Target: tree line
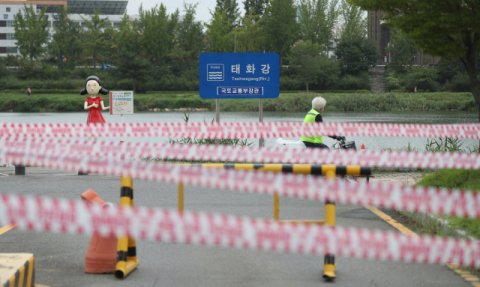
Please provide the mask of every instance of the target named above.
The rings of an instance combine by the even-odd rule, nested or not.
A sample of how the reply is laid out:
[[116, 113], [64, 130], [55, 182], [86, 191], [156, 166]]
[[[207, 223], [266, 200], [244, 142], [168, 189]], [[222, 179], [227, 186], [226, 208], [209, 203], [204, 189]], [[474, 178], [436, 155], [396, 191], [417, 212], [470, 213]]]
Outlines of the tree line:
[[[340, 74], [356, 75], [367, 70], [369, 65], [375, 63], [378, 56], [374, 43], [367, 40], [367, 22], [359, 7], [351, 5], [345, 0], [298, 0], [245, 0], [243, 4], [246, 12], [243, 16], [239, 12], [237, 0], [217, 0], [215, 9], [210, 11], [211, 19], [206, 23], [197, 20], [196, 9], [198, 4], [184, 4], [182, 13], [178, 9], [172, 13], [168, 13], [163, 3], [150, 9], [139, 8], [139, 18], [135, 19], [126, 14], [122, 17], [119, 27], [113, 27], [107, 19], [102, 17], [98, 9], [93, 14], [83, 17], [84, 27], [68, 18], [68, 8], [62, 7], [58, 10], [53, 29], [53, 34], [49, 42], [48, 23], [44, 8], [37, 17], [32, 7], [25, 6], [16, 16], [14, 22], [16, 39], [20, 54], [26, 59], [52, 62], [60, 68], [69, 68], [80, 65], [97, 66], [99, 62], [116, 63], [123, 79], [130, 79], [134, 89], [136, 81], [150, 76], [150, 68], [174, 63], [195, 64], [201, 52], [277, 52], [280, 57], [280, 64], [291, 64], [296, 71], [294, 79], [305, 84], [307, 90], [309, 84], [327, 85], [331, 82], [337, 80]], [[336, 59], [328, 58], [327, 51], [333, 44], [332, 39], [338, 41]]]

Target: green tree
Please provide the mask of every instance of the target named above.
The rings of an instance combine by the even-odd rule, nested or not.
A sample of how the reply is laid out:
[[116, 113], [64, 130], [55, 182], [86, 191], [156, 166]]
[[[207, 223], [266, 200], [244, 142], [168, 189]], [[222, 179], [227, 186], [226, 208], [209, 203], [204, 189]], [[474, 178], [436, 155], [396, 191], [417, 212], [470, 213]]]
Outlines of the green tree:
[[217, 0], [216, 3], [215, 11], [218, 9], [220, 13], [225, 12], [226, 14], [227, 21], [231, 23], [231, 26], [236, 23], [240, 14], [239, 11], [238, 4], [236, 0]]
[[108, 38], [105, 32], [107, 28], [111, 25], [107, 18], [101, 18], [100, 15], [102, 15], [98, 7], [88, 18], [81, 17], [86, 22], [87, 27], [83, 34], [84, 38], [83, 40], [83, 44], [86, 53], [89, 53], [92, 57], [94, 69], [96, 70], [97, 58], [108, 46]]
[[346, 0], [342, 0], [340, 7], [339, 12], [341, 16], [342, 23], [341, 30], [341, 37], [349, 37], [355, 36], [367, 37], [367, 21], [365, 15], [364, 17], [365, 12], [359, 7], [351, 4]]
[[122, 50], [120, 53], [120, 58], [118, 67], [122, 77], [127, 79], [131, 79], [132, 83], [132, 88], [135, 94], [136, 90], [137, 91], [135, 83], [143, 82], [143, 85], [138, 85], [143, 88], [140, 90], [143, 92], [145, 91], [144, 87], [151, 67], [151, 63], [147, 60], [140, 57], [136, 52], [127, 50]]
[[104, 31], [104, 41], [102, 46], [101, 47], [100, 53], [99, 57], [103, 58], [104, 63], [113, 61], [117, 59], [119, 54], [118, 44], [117, 41], [118, 36], [118, 32], [110, 23]]
[[229, 19], [227, 15], [226, 11], [220, 11], [217, 7], [215, 13], [210, 11], [212, 18], [210, 24], [206, 24], [207, 30], [206, 34], [207, 38], [207, 42], [209, 46], [208, 52], [232, 52], [233, 50], [234, 41], [233, 36], [231, 32], [231, 27], [232, 23]]
[[157, 5], [150, 10], [143, 10], [142, 5], [140, 6], [139, 11], [140, 16], [139, 29], [143, 35], [142, 40], [143, 41], [142, 50], [145, 56], [158, 64], [161, 62], [168, 53], [171, 48], [174, 37], [172, 26], [175, 27], [178, 20], [178, 11], [170, 16], [166, 13], [166, 7], [162, 4], [158, 7]]
[[204, 50], [205, 45], [204, 41], [203, 24], [199, 21], [195, 21], [196, 10], [197, 4], [188, 4], [184, 3], [184, 10], [185, 14], [181, 22], [178, 23], [176, 37], [177, 35], [177, 41], [176, 45], [177, 49], [175, 51], [176, 55], [175, 56], [185, 62], [198, 59], [199, 53]]
[[39, 57], [42, 53], [46, 51], [45, 44], [47, 43], [48, 31], [47, 24], [48, 20], [45, 14], [46, 8], [43, 8], [37, 16], [31, 4], [29, 8], [25, 5], [23, 6], [23, 15], [21, 10], [17, 13], [14, 20], [14, 24], [16, 44], [22, 56], [27, 57], [31, 60]]
[[[151, 66], [150, 62], [141, 57], [142, 45], [143, 36], [139, 30], [140, 25], [140, 21], [136, 19], [132, 20], [129, 16], [125, 14], [120, 23], [120, 27], [117, 40], [119, 51], [120, 51], [118, 65], [121, 76], [125, 79], [130, 79], [132, 82], [132, 90], [137, 93], [137, 89], [135, 83], [142, 82], [146, 82]], [[145, 83], [144, 85], [140, 85], [140, 87], [145, 87]], [[145, 88], [140, 90], [145, 91]]]
[[180, 12], [177, 8], [174, 13], [170, 14], [170, 21], [168, 22], [167, 29], [167, 33], [170, 35], [174, 35], [173, 39], [170, 42], [169, 46], [169, 50], [172, 50], [176, 44], [176, 38], [175, 36], [179, 22], [179, 14]]
[[391, 32], [391, 40], [387, 51], [390, 53], [391, 65], [398, 71], [404, 70], [404, 66], [411, 66], [413, 60], [413, 56], [415, 56], [418, 50], [415, 46], [415, 43], [413, 43], [408, 35], [397, 30], [393, 29]]
[[261, 52], [265, 51], [265, 47], [266, 39], [263, 21], [258, 15], [253, 15], [252, 12], [244, 17], [241, 18], [243, 26], [237, 28], [236, 37], [236, 48], [237, 52]]
[[54, 29], [54, 33], [52, 37], [52, 42], [49, 43], [49, 46], [52, 53], [56, 57], [59, 68], [66, 57], [67, 61], [71, 61], [78, 57], [82, 52], [82, 45], [80, 31], [80, 26], [68, 18], [68, 9], [62, 6], [57, 11], [58, 18], [55, 22]]
[[[444, 84], [448, 81], [452, 81], [454, 77], [458, 74], [462, 74], [465, 73], [465, 68], [459, 59], [447, 61], [445, 58], [441, 58], [439, 62], [436, 67], [439, 77], [439, 83]], [[478, 61], [479, 57], [477, 57], [477, 65], [479, 64]]]
[[374, 42], [370, 40], [365, 37], [359, 36], [352, 36], [350, 37], [342, 37], [339, 42], [335, 53], [338, 59], [342, 65], [342, 70], [344, 74], [349, 74], [356, 75], [363, 71], [367, 71], [369, 65], [375, 65], [377, 60], [379, 56], [377, 48]]
[[339, 75], [340, 70], [338, 66], [339, 64], [319, 53], [324, 49], [318, 44], [308, 41], [304, 42], [298, 42], [292, 50], [289, 60], [290, 65], [297, 73], [296, 77], [299, 82], [305, 84], [307, 93], [309, 92], [309, 84], [313, 83], [317, 84], [321, 81], [321, 84], [328, 85], [328, 79]]
[[135, 19], [133, 20], [125, 13], [121, 20], [117, 40], [117, 44], [120, 52], [126, 51], [135, 52], [140, 55], [141, 47], [141, 43], [142, 39], [140, 33], [141, 33], [139, 29], [140, 25], [139, 20]]
[[283, 58], [290, 50], [293, 44], [298, 38], [298, 25], [296, 20], [297, 10], [293, 0], [271, 0], [267, 6], [264, 18], [265, 24], [265, 30], [267, 37], [267, 42], [273, 51], [278, 53], [280, 57], [280, 65], [283, 65]]
[[480, 2], [468, 0], [445, 0], [441, 1], [431, 0], [349, 0], [352, 3], [366, 10], [380, 10], [386, 13], [384, 19], [388, 27], [395, 28], [409, 35], [412, 41], [427, 54], [461, 60], [468, 74], [473, 96], [477, 104], [480, 105], [480, 82], [477, 76], [477, 70], [476, 57], [479, 51], [480, 31], [480, 17], [476, 14], [480, 7]]
[[302, 39], [310, 41], [313, 43], [317, 43], [323, 46], [329, 46], [333, 28], [338, 16], [337, 7], [338, 0], [300, 0], [298, 8], [299, 12], [298, 20], [301, 31]]
[[266, 6], [267, 6], [268, 0], [245, 0], [244, 2], [245, 16], [248, 15], [253, 15], [258, 16], [257, 20], [260, 20], [263, 16], [264, 15]]

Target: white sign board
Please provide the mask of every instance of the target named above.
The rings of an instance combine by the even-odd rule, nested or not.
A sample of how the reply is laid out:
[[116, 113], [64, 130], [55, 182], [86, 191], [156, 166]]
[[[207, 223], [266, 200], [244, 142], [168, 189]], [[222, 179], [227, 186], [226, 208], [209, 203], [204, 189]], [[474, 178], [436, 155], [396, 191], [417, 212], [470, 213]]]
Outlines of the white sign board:
[[134, 112], [134, 95], [133, 91], [111, 91], [110, 94], [110, 114], [113, 115], [124, 115], [122, 114], [128, 115], [128, 114], [132, 115]]

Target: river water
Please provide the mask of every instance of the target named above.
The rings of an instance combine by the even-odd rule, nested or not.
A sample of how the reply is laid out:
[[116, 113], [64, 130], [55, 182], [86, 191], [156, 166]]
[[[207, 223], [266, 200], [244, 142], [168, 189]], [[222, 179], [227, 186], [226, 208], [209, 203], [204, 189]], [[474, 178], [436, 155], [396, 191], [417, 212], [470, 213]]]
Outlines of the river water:
[[[353, 122], [358, 123], [365, 122], [388, 123], [435, 124], [474, 123], [478, 123], [478, 112], [331, 112], [327, 110], [323, 115], [324, 122]], [[87, 115], [86, 111], [76, 113], [0, 113], [0, 122], [33, 123], [86, 123]], [[387, 148], [398, 149], [406, 147], [409, 143], [413, 147], [424, 151], [427, 138], [347, 137], [347, 140], [355, 140], [358, 149], [363, 144], [369, 149], [379, 150]], [[184, 112], [139, 112], [132, 115], [124, 115], [124, 123], [137, 122], [183, 122]], [[302, 122], [306, 113], [278, 112], [264, 112], [264, 122]], [[258, 122], [258, 112], [222, 112], [220, 116], [220, 122]], [[215, 117], [215, 112], [190, 112], [190, 122], [211, 122]], [[169, 138], [159, 137], [157, 138], [125, 138], [129, 141], [154, 142], [167, 143]], [[106, 111], [103, 114], [107, 122], [120, 123], [122, 118], [117, 115], [110, 115]], [[479, 145], [477, 140], [463, 140], [463, 148]], [[331, 146], [336, 142], [328, 137], [324, 137], [325, 144]], [[274, 146], [275, 139], [266, 139], [266, 146]], [[99, 140], [120, 140], [120, 138], [99, 138]], [[258, 139], [250, 141], [258, 145]]]

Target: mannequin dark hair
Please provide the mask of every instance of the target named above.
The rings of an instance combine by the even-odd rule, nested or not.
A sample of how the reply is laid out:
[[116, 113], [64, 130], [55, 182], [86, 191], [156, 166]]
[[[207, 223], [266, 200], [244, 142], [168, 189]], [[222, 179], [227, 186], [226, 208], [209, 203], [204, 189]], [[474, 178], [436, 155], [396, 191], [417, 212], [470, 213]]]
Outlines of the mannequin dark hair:
[[103, 95], [107, 95], [108, 94], [108, 90], [104, 89], [101, 83], [99, 78], [96, 76], [92, 75], [87, 78], [85, 82], [85, 88], [80, 91], [80, 94], [83, 95], [88, 94], [87, 87], [87, 82], [91, 80], [97, 81], [101, 88], [98, 93]]

